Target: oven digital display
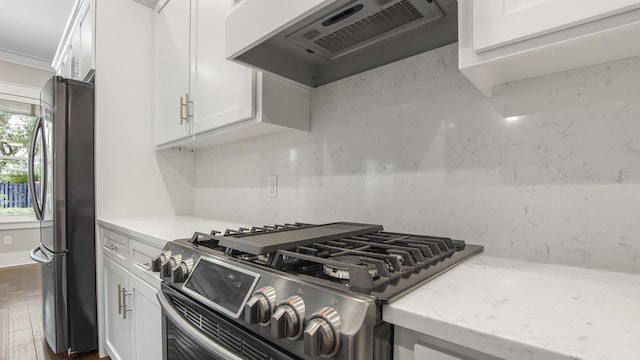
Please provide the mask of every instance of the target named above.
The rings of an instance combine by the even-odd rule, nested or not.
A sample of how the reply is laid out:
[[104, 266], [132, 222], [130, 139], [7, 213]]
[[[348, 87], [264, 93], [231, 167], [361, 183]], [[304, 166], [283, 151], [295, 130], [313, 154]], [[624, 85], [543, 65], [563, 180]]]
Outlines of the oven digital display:
[[210, 303], [215, 308], [236, 318], [241, 314], [243, 305], [251, 293], [257, 282], [259, 274], [211, 259], [201, 258], [188, 279], [183, 285], [183, 289], [193, 294], [198, 298]]

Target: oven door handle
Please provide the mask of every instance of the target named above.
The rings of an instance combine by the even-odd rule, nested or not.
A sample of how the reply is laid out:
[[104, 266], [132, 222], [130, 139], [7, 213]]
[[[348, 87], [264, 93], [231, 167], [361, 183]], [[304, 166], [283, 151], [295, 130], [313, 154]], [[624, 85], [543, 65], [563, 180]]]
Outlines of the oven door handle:
[[159, 290], [156, 294], [162, 309], [166, 315], [176, 326], [189, 335], [199, 344], [208, 350], [225, 359], [234, 360], [242, 360], [244, 359], [236, 355], [210, 339], [188, 323], [172, 306], [168, 298]]

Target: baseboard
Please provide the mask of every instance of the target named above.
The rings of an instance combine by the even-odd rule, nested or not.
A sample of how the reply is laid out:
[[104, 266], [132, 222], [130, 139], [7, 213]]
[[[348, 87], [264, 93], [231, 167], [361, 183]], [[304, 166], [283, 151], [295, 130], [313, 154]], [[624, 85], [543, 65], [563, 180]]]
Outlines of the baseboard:
[[29, 255], [29, 251], [20, 251], [22, 252], [0, 253], [0, 267], [6, 267], [20, 265], [29, 264], [33, 264], [34, 262]]

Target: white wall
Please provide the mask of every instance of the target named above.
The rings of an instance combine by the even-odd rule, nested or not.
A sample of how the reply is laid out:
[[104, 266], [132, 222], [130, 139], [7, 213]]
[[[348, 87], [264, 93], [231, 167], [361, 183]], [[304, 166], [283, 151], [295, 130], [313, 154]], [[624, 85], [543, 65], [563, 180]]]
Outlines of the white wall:
[[[197, 151], [195, 162], [195, 215], [258, 224], [299, 221], [322, 222], [341, 220], [383, 224], [389, 230], [449, 236], [485, 246], [486, 254], [522, 259], [635, 272], [640, 272], [640, 226], [637, 221], [640, 191], [640, 57], [510, 84], [496, 88], [494, 99], [485, 99], [457, 69], [457, 43], [317, 88], [312, 93], [312, 131], [306, 135], [290, 131]], [[265, 185], [268, 174], [278, 174], [278, 198], [267, 198]]]
[[54, 71], [49, 72], [4, 61], [0, 61], [0, 81], [41, 88], [51, 76], [55, 75]]
[[[34, 223], [36, 227], [31, 226], [26, 228], [7, 226], [6, 224], [0, 223], [3, 228], [0, 231], [0, 267], [17, 265], [29, 263], [33, 263], [28, 254], [30, 250], [39, 244], [40, 235], [38, 223]], [[9, 236], [12, 238], [12, 245], [4, 245], [4, 237]]]
[[96, 30], [96, 204], [98, 217], [112, 217], [145, 215], [190, 214], [193, 210], [193, 156], [176, 153], [159, 153], [154, 150], [153, 139], [153, 102], [154, 80], [153, 71], [154, 11], [130, 0], [99, 0], [96, 5], [97, 15]]

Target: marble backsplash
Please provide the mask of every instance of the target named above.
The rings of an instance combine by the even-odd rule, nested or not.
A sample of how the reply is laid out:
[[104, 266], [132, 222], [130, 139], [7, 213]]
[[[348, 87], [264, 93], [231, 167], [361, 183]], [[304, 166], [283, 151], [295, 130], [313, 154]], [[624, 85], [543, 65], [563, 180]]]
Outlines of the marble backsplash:
[[[494, 99], [485, 99], [457, 69], [457, 43], [317, 88], [311, 94], [311, 133], [289, 131], [196, 151], [195, 160], [195, 215], [247, 223], [264, 224], [300, 221], [317, 223], [340, 220], [383, 224], [387, 230], [448, 236], [484, 246], [487, 255], [640, 273], [640, 86], [640, 57], [508, 84], [496, 88]], [[278, 175], [278, 198], [266, 197], [267, 175]]]

